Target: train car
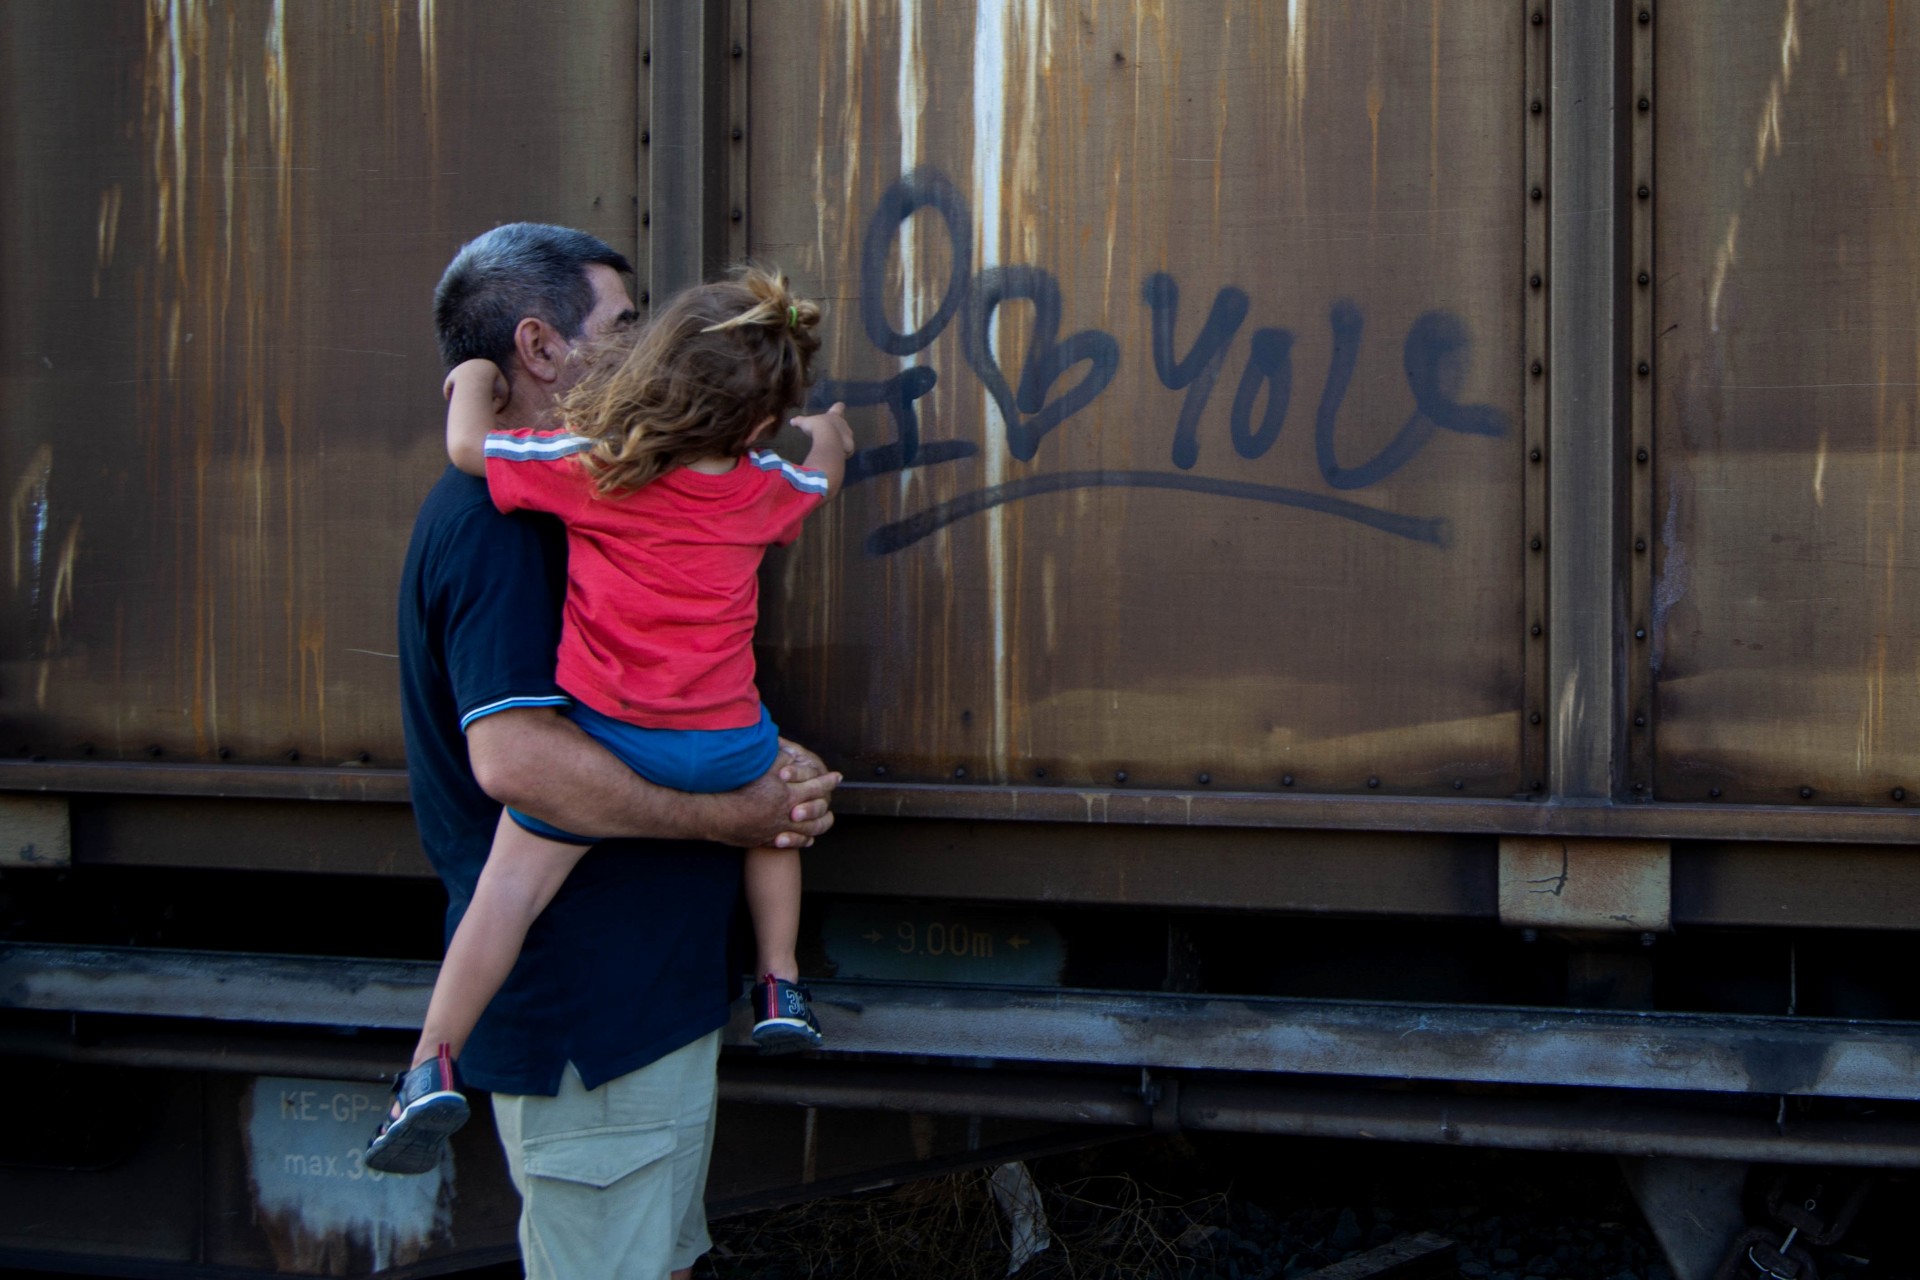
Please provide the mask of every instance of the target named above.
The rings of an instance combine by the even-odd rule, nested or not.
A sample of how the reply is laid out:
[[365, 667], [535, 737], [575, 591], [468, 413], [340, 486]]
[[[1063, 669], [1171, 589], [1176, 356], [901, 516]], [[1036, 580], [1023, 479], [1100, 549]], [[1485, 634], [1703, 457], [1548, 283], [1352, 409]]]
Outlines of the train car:
[[1920, 1007], [1911, 984], [1920, 881], [1920, 582], [1904, 536], [1920, 423], [1920, 17], [1903, 6], [1787, 0], [590, 0], [548, 8], [409, 0], [69, 0], [0, 10], [0, 359], [8, 604], [0, 623], [0, 1058], [20, 1115], [0, 1136], [0, 1263], [125, 1274], [432, 1274], [511, 1257], [514, 1198], [483, 1120], [434, 1176], [376, 1179], [356, 1154], [431, 987], [444, 900], [413, 835], [397, 702], [394, 590], [413, 512], [444, 463], [428, 296], [456, 246], [498, 222], [532, 218], [590, 229], [632, 257], [642, 307], [743, 257], [777, 264], [828, 309], [816, 403], [847, 402], [859, 444], [843, 498], [764, 571], [760, 687], [786, 730], [846, 772], [835, 831], [808, 854], [805, 952], [832, 1051], [777, 1065], [729, 1053], [713, 1201], [739, 1207], [1158, 1127], [1601, 1151], [1624, 1156], [1683, 1277], [1707, 1271], [1671, 1206], [1696, 1193], [1731, 1215], [1748, 1165], [1897, 1166], [1920, 1162]]

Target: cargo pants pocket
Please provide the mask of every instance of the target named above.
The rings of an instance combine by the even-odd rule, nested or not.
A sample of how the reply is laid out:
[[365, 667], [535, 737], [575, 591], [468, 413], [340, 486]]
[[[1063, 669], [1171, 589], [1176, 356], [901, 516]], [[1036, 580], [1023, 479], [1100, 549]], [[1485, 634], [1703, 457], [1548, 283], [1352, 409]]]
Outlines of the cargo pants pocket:
[[606, 1127], [526, 1138], [522, 1151], [523, 1167], [529, 1178], [543, 1178], [603, 1190], [669, 1155], [675, 1147], [675, 1133], [672, 1125], [651, 1124]]

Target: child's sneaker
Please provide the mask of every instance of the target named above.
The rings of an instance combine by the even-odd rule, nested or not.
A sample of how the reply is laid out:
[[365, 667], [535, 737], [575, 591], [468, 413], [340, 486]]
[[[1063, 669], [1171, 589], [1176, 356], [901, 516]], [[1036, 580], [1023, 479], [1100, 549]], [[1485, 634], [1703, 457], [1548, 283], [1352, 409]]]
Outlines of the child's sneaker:
[[395, 1076], [393, 1109], [368, 1145], [363, 1162], [366, 1167], [383, 1173], [416, 1174], [427, 1173], [437, 1166], [448, 1137], [464, 1125], [470, 1114], [469, 1104], [458, 1090], [458, 1081], [448, 1046], [441, 1045], [437, 1056]]
[[754, 986], [753, 1008], [756, 1021], [751, 1036], [763, 1053], [781, 1053], [819, 1047], [824, 1041], [811, 1007], [810, 994], [805, 986], [767, 974]]

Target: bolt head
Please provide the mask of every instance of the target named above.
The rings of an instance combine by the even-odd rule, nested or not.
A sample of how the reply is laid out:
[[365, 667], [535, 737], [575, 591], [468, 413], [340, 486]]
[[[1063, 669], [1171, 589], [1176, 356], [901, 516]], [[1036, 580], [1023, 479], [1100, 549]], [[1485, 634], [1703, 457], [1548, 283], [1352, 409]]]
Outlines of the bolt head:
[[1799, 796], [1804, 800], [1813, 798], [1814, 790], [1808, 786], [1802, 786], [1799, 790]]
[[1650, 273], [1643, 271], [1637, 275], [1637, 281], [1640, 286], [1644, 287], [1650, 284]]
[[1649, 453], [1644, 447], [1636, 450], [1636, 461], [1643, 464], [1649, 462]]
[[1647, 634], [1645, 628], [1636, 628], [1634, 634], [1635, 640], [1644, 640]]
[[1709, 789], [1709, 797], [1717, 799], [1722, 796], [1722, 788], [1714, 787]]
[[1366, 785], [1370, 788], [1378, 788], [1380, 784], [1380, 779], [1376, 776], [1370, 776], [1367, 780]]
[[1643, 96], [1638, 99], [1637, 105], [1640, 112], [1650, 112], [1651, 103], [1649, 98]]
[[1634, 725], [1637, 727], [1644, 727], [1646, 723], [1646, 719], [1644, 715], [1636, 715], [1634, 718]]
[[885, 777], [888, 771], [884, 765], [876, 764], [872, 771], [875, 777]]
[[1200, 785], [1210, 785], [1212, 780], [1210, 774], [1203, 772], [1198, 775], [1197, 780]]
[[1541, 714], [1536, 711], [1529, 714], [1529, 722], [1534, 725], [1540, 724], [1542, 719]]
[[1294, 785], [1294, 778], [1292, 774], [1282, 775], [1281, 782], [1283, 786], [1290, 787]]
[[1539, 273], [1535, 273], [1530, 276], [1529, 283], [1531, 288], [1538, 289], [1542, 287], [1543, 283], [1543, 278]]
[[1651, 15], [1650, 11], [1646, 9], [1641, 9], [1638, 15], [1638, 20], [1641, 25], [1648, 25], [1651, 21]]
[[1464, 789], [1464, 780], [1457, 779], [1452, 782], [1452, 789], [1458, 791]]
[[1124, 784], [1128, 778], [1127, 771], [1121, 770], [1115, 772], [1115, 782]]
[[1535, 26], [1543, 25], [1544, 21], [1544, 13], [1536, 8], [1531, 15], [1531, 24]]
[[963, 779], [967, 777], [967, 770], [963, 765], [955, 768], [953, 775], [956, 779]]
[[1531, 634], [1536, 637], [1541, 635], [1543, 631], [1541, 624], [1533, 623], [1530, 629]]
[[1638, 363], [1637, 367], [1637, 371], [1640, 376], [1645, 377], [1649, 375], [1651, 370], [1649, 362], [1643, 360]]
[[1892, 790], [1892, 798], [1896, 801], [1904, 801], [1906, 797], [1906, 790], [1902, 787], [1897, 787]]
[[1542, 200], [1544, 195], [1543, 189], [1538, 186], [1533, 186], [1530, 191], [1530, 197], [1533, 201], [1538, 202]]
[[1536, 536], [1529, 541], [1530, 549], [1537, 552], [1542, 549], [1542, 540]]
[[1537, 463], [1542, 460], [1542, 452], [1537, 447], [1530, 451], [1529, 457], [1531, 462]]
[[1544, 365], [1540, 360], [1534, 360], [1530, 366], [1530, 372], [1534, 377], [1538, 377], [1542, 375], [1544, 371]]
[[1533, 99], [1529, 108], [1531, 113], [1537, 115], [1542, 114], [1543, 110], [1543, 103], [1538, 99]]
[[1637, 189], [1637, 194], [1640, 199], [1645, 200], [1650, 198], [1650, 187], [1645, 184], [1641, 184]]

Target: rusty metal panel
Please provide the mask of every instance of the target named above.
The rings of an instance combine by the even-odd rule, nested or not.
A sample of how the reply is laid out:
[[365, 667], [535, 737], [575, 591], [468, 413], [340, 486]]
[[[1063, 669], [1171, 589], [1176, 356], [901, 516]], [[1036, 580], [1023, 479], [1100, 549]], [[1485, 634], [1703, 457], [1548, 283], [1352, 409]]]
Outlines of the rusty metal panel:
[[1527, 8], [1517, 4], [1092, 4], [888, 2], [753, 8], [747, 244], [829, 303], [823, 396], [848, 399], [861, 450], [845, 495], [771, 571], [763, 601], [762, 689], [785, 726], [870, 778], [1012, 782], [1502, 795], [1528, 788], [1522, 746], [1535, 704], [1525, 686], [1523, 337]]
[[1, 484], [8, 498], [0, 637], [0, 716], [6, 753], [203, 761], [400, 762], [392, 599], [413, 511], [444, 465], [429, 298], [438, 273], [459, 242], [501, 221], [527, 217], [580, 225], [634, 251], [640, 14], [632, 0], [568, 6], [565, 21], [532, 20], [511, 5], [459, 12], [411, 0], [363, 0], [323, 5], [78, 2], [6, 6], [0, 22], [6, 125], [0, 136], [9, 199], [0, 210]]
[[1657, 694], [1655, 786], [1662, 799], [1854, 804], [1899, 802], [1920, 776], [1920, 582], [1906, 537], [1920, 368], [1920, 16], [1907, 5], [1721, 0], [1660, 7], [1655, 18], [1653, 348], [1635, 356], [1634, 376], [1654, 378], [1655, 490], [1651, 526], [1633, 531], [1653, 544], [1656, 566], [1649, 617], [1634, 619], [1627, 643], [1653, 669]]

